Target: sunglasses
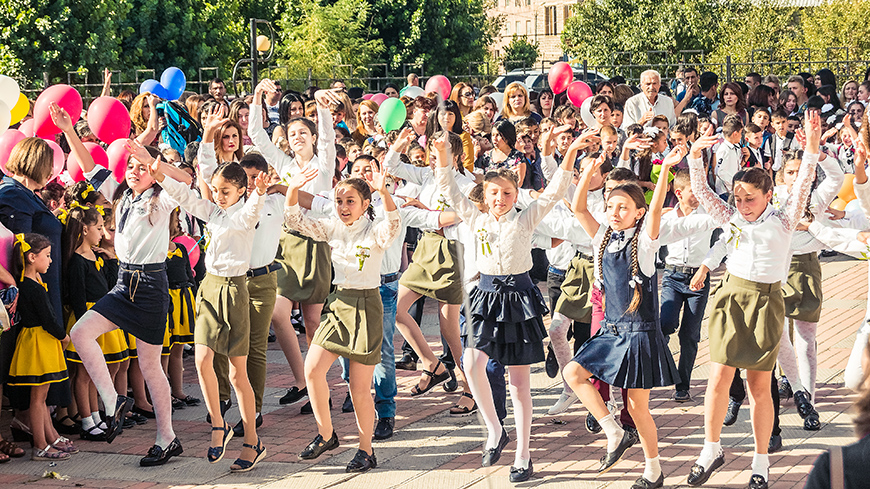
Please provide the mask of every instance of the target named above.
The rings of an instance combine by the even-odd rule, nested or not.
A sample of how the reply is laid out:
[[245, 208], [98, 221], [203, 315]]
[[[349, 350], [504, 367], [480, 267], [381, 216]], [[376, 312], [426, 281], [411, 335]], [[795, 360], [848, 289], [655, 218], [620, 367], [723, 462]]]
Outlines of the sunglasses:
[[466, 92], [461, 94], [462, 97], [472, 97], [474, 96], [473, 92]]

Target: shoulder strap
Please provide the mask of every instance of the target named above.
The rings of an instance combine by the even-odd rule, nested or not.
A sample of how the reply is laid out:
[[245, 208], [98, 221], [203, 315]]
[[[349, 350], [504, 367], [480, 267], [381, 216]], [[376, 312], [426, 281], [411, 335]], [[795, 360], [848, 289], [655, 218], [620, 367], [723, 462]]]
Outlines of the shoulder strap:
[[830, 459], [830, 470], [831, 480], [830, 478], [831, 489], [845, 489], [843, 455], [843, 451], [841, 446], [836, 446], [829, 449]]

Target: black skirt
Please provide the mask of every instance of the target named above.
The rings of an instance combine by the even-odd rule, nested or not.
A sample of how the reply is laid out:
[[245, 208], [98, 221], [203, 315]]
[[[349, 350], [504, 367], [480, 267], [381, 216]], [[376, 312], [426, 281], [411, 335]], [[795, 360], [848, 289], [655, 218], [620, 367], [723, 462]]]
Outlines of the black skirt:
[[125, 332], [146, 343], [153, 345], [163, 345], [170, 302], [168, 282], [164, 263], [144, 265], [131, 265], [121, 263], [117, 285], [91, 308], [112, 322]]
[[467, 339], [471, 347], [478, 349], [503, 365], [529, 365], [544, 361], [543, 339], [548, 335], [542, 319], [549, 311], [540, 290], [533, 284], [528, 273], [518, 275], [496, 276], [481, 274], [479, 283], [470, 294], [471, 322], [470, 335]]

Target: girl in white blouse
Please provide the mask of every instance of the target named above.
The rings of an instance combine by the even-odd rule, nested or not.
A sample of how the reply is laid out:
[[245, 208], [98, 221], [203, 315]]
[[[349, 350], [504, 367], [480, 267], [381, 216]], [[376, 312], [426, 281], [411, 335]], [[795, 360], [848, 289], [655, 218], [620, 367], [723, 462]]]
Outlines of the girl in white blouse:
[[[299, 232], [331, 246], [335, 291], [328, 296], [320, 324], [310, 345], [305, 364], [306, 382], [318, 430], [317, 437], [298, 455], [302, 459], [312, 459], [338, 447], [338, 439], [331, 422], [327, 371], [339, 356], [349, 359], [350, 393], [359, 430], [359, 449], [346, 468], [347, 472], [364, 472], [378, 466], [372, 447], [375, 413], [371, 389], [374, 367], [379, 364], [383, 335], [383, 306], [379, 290], [381, 262], [385, 252], [399, 234], [401, 221], [395, 204], [386, 186], [386, 173], [373, 172], [369, 182], [354, 177], [338, 183], [335, 189], [336, 218], [312, 219], [302, 213], [298, 204], [298, 191], [309, 181], [317, 176], [316, 170], [309, 168], [289, 179], [285, 213], [285, 225]], [[382, 201], [386, 219], [375, 221], [370, 188], [376, 189]]]
[[206, 456], [211, 464], [222, 460], [233, 431], [222, 416], [217, 378], [213, 364], [215, 353], [226, 355], [230, 362], [230, 380], [238, 398], [244, 429], [244, 442], [241, 454], [231, 467], [232, 472], [250, 471], [266, 454], [266, 448], [260, 442], [255, 425], [256, 411], [254, 394], [247, 373], [247, 359], [250, 337], [249, 295], [246, 283], [255, 228], [259, 220], [265, 194], [267, 174], [260, 172], [256, 180], [256, 189], [247, 200], [243, 200], [247, 189], [247, 176], [244, 169], [237, 163], [226, 163], [218, 167], [211, 179], [210, 188], [214, 202], [200, 197], [184, 183], [164, 176], [160, 160], [155, 160], [149, 167], [150, 174], [181, 207], [206, 223], [206, 230], [209, 240], [205, 260], [207, 273], [198, 289], [196, 327], [194, 333], [197, 372], [212, 424], [212, 440]]
[[728, 403], [728, 391], [736, 368], [746, 368], [751, 402], [751, 413], [756, 450], [753, 460], [749, 488], [766, 489], [769, 469], [768, 446], [772, 430], [774, 411], [770, 391], [771, 373], [777, 358], [785, 314], [781, 283], [785, 278], [790, 258], [784, 247], [791, 243], [793, 232], [805, 209], [819, 156], [820, 120], [818, 111], [808, 111], [805, 123], [806, 151], [786, 209], [776, 210], [772, 204], [773, 183], [765, 170], [754, 168], [739, 172], [734, 176], [733, 195], [736, 209], [717, 197], [707, 184], [701, 151], [717, 142], [710, 129], [693, 146], [689, 161], [692, 191], [706, 211], [721, 225], [725, 225], [725, 235], [718, 241], [690, 284], [694, 290], [700, 289], [709, 271], [727, 254], [727, 271], [712, 299], [709, 331], [712, 368], [705, 397], [705, 444], [700, 456], [689, 472], [688, 483], [695, 486], [703, 484], [715, 469], [725, 464], [720, 437]]
[[447, 137], [443, 134], [433, 141], [436, 160], [435, 177], [439, 191], [446, 195], [459, 215], [477, 237], [478, 257], [477, 266], [480, 271], [480, 283], [470, 294], [469, 329], [463, 362], [467, 370], [467, 379], [485, 422], [488, 434], [483, 453], [483, 467], [496, 463], [509, 439], [497, 416], [486, 372], [486, 364], [491, 358], [508, 367], [518, 438], [515, 460], [510, 472], [510, 481], [517, 482], [528, 480], [533, 472], [529, 448], [532, 413], [530, 385], [530, 364], [544, 361], [543, 340], [547, 333], [542, 318], [548, 311], [540, 292], [527, 275], [532, 266], [532, 234], [541, 220], [565, 194], [573, 176], [572, 161], [566, 158], [550, 183], [538, 199], [519, 213], [515, 208], [518, 192], [518, 184], [514, 173], [508, 170], [488, 172], [484, 178], [484, 199], [488, 212], [483, 212], [464, 194], [455, 180]]

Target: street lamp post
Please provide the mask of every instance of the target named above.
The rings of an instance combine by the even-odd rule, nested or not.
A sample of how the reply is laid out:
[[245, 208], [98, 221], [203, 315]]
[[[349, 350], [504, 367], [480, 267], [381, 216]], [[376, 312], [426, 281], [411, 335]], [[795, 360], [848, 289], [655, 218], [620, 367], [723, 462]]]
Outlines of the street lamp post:
[[[232, 79], [234, 92], [238, 97], [237, 80], [237, 72], [239, 67], [244, 64], [250, 63], [251, 67], [251, 74], [252, 92], [258, 82], [258, 69], [259, 63], [266, 63], [270, 61], [274, 55], [275, 37], [275, 33], [270, 22], [260, 19], [250, 18], [249, 21], [250, 28], [249, 35], [250, 58], [241, 59], [236, 62], [233, 68]], [[270, 36], [257, 35], [257, 28], [259, 24], [265, 24], [269, 29]], [[260, 58], [260, 54], [268, 52], [264, 58]]]

